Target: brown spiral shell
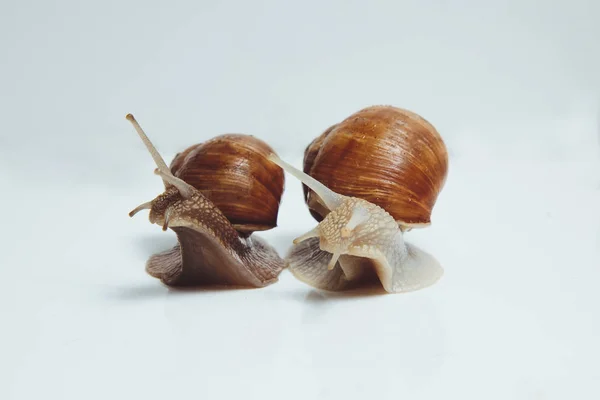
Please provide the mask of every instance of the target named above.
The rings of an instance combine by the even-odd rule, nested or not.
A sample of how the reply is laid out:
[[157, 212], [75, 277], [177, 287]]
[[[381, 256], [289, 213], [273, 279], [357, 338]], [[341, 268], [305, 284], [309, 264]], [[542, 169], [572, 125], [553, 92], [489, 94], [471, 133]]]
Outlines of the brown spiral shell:
[[[448, 169], [448, 156], [446, 146], [436, 129], [427, 121], [411, 111], [391, 106], [372, 106], [358, 111], [341, 122], [330, 127], [310, 143], [304, 154], [304, 171], [337, 193], [364, 199], [380, 206], [393, 216], [401, 225], [410, 226], [429, 225], [433, 207], [445, 183]], [[304, 186], [305, 200], [314, 218], [321, 221], [327, 212], [310, 189]]]
[[170, 166], [172, 173], [193, 186], [219, 208], [239, 232], [248, 235], [254, 231], [268, 230], [276, 227], [279, 207], [284, 187], [284, 173], [279, 167], [268, 160], [267, 156], [274, 151], [269, 145], [254, 136], [241, 134], [223, 134], [205, 142], [191, 146], [176, 155]]

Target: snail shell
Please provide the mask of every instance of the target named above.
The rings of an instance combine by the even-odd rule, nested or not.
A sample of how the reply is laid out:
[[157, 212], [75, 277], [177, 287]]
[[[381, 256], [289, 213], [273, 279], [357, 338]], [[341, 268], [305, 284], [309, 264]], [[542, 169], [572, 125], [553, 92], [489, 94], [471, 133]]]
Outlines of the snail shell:
[[[391, 106], [371, 106], [358, 111], [341, 122], [330, 127], [312, 142], [305, 150], [303, 171], [339, 194], [364, 199], [383, 208], [404, 228], [426, 226], [431, 223], [431, 213], [438, 196], [445, 183], [448, 169], [448, 156], [445, 144], [437, 131], [428, 121], [411, 111]], [[305, 200], [314, 218], [320, 222], [328, 212], [309, 188], [304, 185]]]
[[273, 149], [261, 140], [250, 135], [232, 134], [224, 134], [202, 143], [191, 146], [175, 156], [170, 166], [173, 175], [194, 186], [222, 212], [239, 232], [247, 235], [255, 231], [264, 231], [276, 227], [279, 206], [284, 187], [284, 175], [282, 170], [266, 159]]
[[[178, 244], [170, 250], [151, 256], [146, 265], [146, 272], [169, 286], [227, 285], [253, 287], [261, 287], [274, 283], [285, 264], [274, 249], [261, 239], [250, 234], [254, 230], [263, 230], [276, 225], [279, 202], [284, 184], [283, 172], [267, 160], [264, 155], [273, 151], [259, 140], [248, 135], [223, 135], [205, 143], [192, 146], [176, 156], [169, 168], [130, 113], [127, 118], [132, 124], [154, 159], [157, 166], [155, 173], [162, 177], [166, 190], [153, 200], [142, 204], [130, 212], [130, 217], [145, 209], [150, 209], [149, 219], [151, 223], [173, 230], [177, 234]], [[270, 191], [268, 213], [261, 209], [251, 210], [252, 205], [259, 207], [265, 200], [254, 201], [253, 197], [262, 195], [266, 191]], [[215, 163], [209, 165], [207, 174], [202, 168], [207, 165], [205, 155]], [[241, 203], [250, 202], [251, 206], [235, 206], [235, 200]], [[210, 198], [227, 209], [228, 216]], [[235, 191], [235, 182], [240, 182], [240, 190]], [[227, 218], [236, 218], [236, 226]], [[254, 184], [250, 184], [255, 177], [261, 177]], [[261, 162], [266, 165], [262, 166], [253, 165]], [[249, 214], [244, 218], [243, 210]]]

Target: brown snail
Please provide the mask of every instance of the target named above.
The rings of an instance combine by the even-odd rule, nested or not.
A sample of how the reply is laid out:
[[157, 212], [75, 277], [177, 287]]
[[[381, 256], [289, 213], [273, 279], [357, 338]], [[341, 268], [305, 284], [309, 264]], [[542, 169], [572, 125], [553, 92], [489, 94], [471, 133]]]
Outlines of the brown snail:
[[436, 282], [444, 272], [435, 258], [415, 246], [404, 242], [403, 231], [429, 225], [432, 209], [445, 182], [448, 168], [448, 156], [444, 142], [433, 126], [415, 113], [391, 106], [376, 106], [363, 109], [328, 129], [308, 146], [305, 152], [303, 173], [271, 154], [271, 160], [302, 181], [304, 186], [305, 200], [313, 216], [319, 223], [314, 229], [294, 240], [294, 246], [287, 258], [290, 270], [297, 278], [315, 287], [330, 290], [349, 289], [365, 283], [379, 280], [387, 292], [403, 292], [420, 289]]
[[274, 249], [259, 238], [251, 235], [253, 231], [266, 230], [276, 226], [279, 204], [284, 187], [283, 171], [268, 161], [268, 157], [273, 151], [266, 143], [249, 135], [222, 135], [203, 143], [195, 145], [176, 155], [169, 168], [133, 116], [128, 113], [127, 118], [132, 124], [156, 163], [155, 173], [163, 179], [165, 191], [153, 200], [142, 204], [130, 212], [130, 217], [145, 209], [150, 209], [149, 219], [151, 223], [161, 225], [163, 230], [172, 229], [177, 235], [178, 243], [173, 249], [151, 256], [146, 265], [146, 272], [170, 286], [224, 285], [254, 287], [263, 287], [276, 281], [285, 264]]
[[[304, 158], [304, 171], [332, 190], [344, 195], [358, 197], [378, 205], [391, 214], [404, 229], [429, 226], [432, 209], [445, 183], [448, 169], [448, 155], [444, 142], [435, 128], [426, 120], [411, 111], [390, 106], [373, 106], [358, 111], [339, 123], [332, 126], [306, 147]], [[319, 221], [327, 214], [309, 189], [304, 185], [305, 200], [314, 217]]]

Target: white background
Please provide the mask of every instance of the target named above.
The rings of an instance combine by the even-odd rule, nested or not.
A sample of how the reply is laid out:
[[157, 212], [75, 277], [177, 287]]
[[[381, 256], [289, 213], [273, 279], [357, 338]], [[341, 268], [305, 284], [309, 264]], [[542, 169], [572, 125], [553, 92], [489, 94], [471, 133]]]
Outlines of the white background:
[[[600, 124], [598, 119], [600, 84], [600, 4], [596, 1], [260, 1], [1, 1], [0, 8], [0, 176], [2, 221], [0, 262], [3, 284], [0, 293], [0, 399], [163, 399], [167, 398], [362, 399], [600, 399]], [[407, 234], [406, 239], [435, 254], [447, 272], [432, 288], [404, 295], [332, 294], [311, 289], [283, 271], [279, 283], [260, 290], [174, 292], [144, 273], [144, 262], [150, 254], [173, 246], [175, 236], [149, 224], [144, 214], [129, 220], [127, 211], [162, 190], [150, 158], [124, 116], [132, 111], [167, 159], [187, 146], [226, 132], [251, 133], [270, 143], [285, 158], [299, 167], [304, 147], [325, 128], [367, 105], [388, 103], [416, 111], [435, 125], [446, 141], [451, 156], [448, 181], [434, 210], [432, 227]], [[300, 184], [288, 175], [277, 229], [261, 234], [284, 255], [295, 236], [315, 225], [302, 202]]]

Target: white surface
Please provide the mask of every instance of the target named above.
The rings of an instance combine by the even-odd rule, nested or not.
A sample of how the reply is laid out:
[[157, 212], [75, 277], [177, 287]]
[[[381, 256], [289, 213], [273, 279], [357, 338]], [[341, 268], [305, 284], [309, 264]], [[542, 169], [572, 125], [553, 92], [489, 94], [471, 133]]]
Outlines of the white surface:
[[[321, 399], [339, 398], [418, 399], [598, 399], [600, 395], [600, 291], [600, 179], [598, 105], [600, 58], [597, 47], [599, 6], [597, 2], [506, 2], [501, 8], [463, 0], [451, 6], [428, 2], [309, 4], [176, 2], [164, 9], [151, 2], [53, 3], [37, 1], [3, 4], [0, 14], [0, 107], [0, 181], [3, 216], [0, 261], [4, 284], [0, 296], [0, 399], [210, 398]], [[166, 158], [190, 144], [224, 132], [250, 132], [266, 140], [298, 167], [304, 146], [330, 124], [369, 104], [388, 103], [410, 108], [431, 121], [446, 139], [451, 155], [449, 180], [435, 208], [432, 228], [410, 232], [405, 238], [434, 254], [447, 271], [440, 282], [427, 290], [401, 295], [331, 295], [309, 288], [284, 271], [278, 284], [254, 291], [171, 291], [142, 271], [147, 256], [174, 244], [174, 235], [149, 224], [143, 214], [129, 220], [127, 211], [160, 192], [160, 180], [152, 174], [153, 164], [123, 115], [133, 111]], [[299, 183], [288, 175], [278, 228], [263, 234], [284, 255], [293, 237], [314, 225], [301, 200]]]

